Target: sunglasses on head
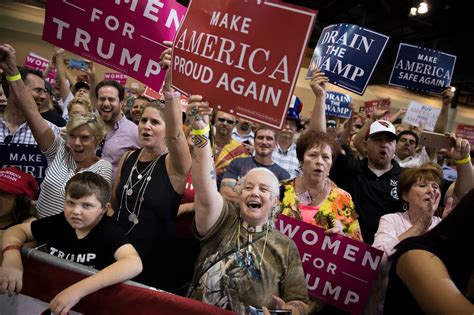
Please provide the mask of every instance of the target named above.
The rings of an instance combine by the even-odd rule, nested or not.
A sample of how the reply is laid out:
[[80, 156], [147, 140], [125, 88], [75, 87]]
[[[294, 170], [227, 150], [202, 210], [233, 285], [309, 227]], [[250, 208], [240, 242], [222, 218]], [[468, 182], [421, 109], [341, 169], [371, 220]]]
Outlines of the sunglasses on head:
[[217, 118], [217, 119], [220, 123], [224, 123], [231, 124], [231, 125], [235, 123], [235, 120], [222, 118]]

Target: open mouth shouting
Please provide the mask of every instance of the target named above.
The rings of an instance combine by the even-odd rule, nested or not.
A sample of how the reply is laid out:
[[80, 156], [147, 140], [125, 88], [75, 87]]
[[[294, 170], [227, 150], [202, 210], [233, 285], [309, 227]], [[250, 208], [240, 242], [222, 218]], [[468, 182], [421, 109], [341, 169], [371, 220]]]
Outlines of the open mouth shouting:
[[262, 204], [260, 202], [256, 201], [250, 201], [246, 204], [248, 208], [255, 210], [261, 209]]

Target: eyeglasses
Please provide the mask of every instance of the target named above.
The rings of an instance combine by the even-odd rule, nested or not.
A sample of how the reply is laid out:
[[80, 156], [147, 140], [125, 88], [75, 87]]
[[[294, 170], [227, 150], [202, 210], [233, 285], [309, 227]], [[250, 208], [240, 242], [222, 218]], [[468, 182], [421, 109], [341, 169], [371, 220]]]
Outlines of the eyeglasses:
[[415, 145], [416, 143], [416, 141], [412, 139], [402, 138], [401, 137], [398, 141], [402, 143], [407, 143], [408, 141], [409, 145]]
[[222, 118], [217, 118], [217, 120], [221, 123], [226, 123], [231, 125], [235, 124], [235, 120]]
[[13, 135], [9, 135], [5, 137], [4, 140], [4, 144], [10, 144], [13, 138]]
[[100, 158], [102, 157], [104, 147], [105, 143], [105, 137], [100, 143], [96, 151], [96, 156]]

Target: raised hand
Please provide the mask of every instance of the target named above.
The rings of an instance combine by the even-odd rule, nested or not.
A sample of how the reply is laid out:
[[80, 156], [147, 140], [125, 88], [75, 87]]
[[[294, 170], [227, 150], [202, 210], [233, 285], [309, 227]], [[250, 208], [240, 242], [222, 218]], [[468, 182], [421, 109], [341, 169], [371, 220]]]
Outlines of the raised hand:
[[2, 68], [6, 76], [13, 76], [19, 73], [16, 63], [16, 55], [15, 57], [16, 52], [14, 48], [10, 45], [8, 44], [1, 44], [0, 47], [0, 68]]
[[469, 142], [465, 139], [460, 138], [456, 138], [455, 134], [451, 133], [450, 136], [452, 140], [452, 145], [449, 152], [449, 155], [452, 159], [457, 160], [461, 160], [467, 157], [470, 153], [470, 146]]
[[209, 123], [209, 116], [212, 112], [212, 108], [209, 107], [209, 103], [204, 101], [202, 96], [198, 95], [192, 95], [188, 100], [187, 116], [189, 117], [191, 125], [194, 129], [202, 129], [206, 127]]
[[316, 97], [323, 97], [326, 90], [326, 83], [330, 80], [325, 76], [323, 72], [316, 70], [313, 74], [313, 75], [310, 82], [310, 86], [314, 93]]

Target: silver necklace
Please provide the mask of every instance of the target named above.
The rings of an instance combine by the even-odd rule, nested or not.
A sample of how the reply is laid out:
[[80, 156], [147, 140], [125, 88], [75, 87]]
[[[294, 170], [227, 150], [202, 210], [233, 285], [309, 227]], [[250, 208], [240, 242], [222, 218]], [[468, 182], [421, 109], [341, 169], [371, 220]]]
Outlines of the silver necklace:
[[[131, 231], [139, 222], [139, 217], [141, 209], [142, 204], [144, 200], [144, 195], [146, 191], [147, 187], [151, 180], [154, 169], [157, 163], [161, 156], [165, 154], [168, 151], [166, 149], [145, 167], [145, 169], [141, 172], [137, 169], [137, 164], [142, 154], [143, 148], [132, 167], [132, 168], [125, 184], [123, 188], [121, 196], [120, 205], [117, 217], [117, 221], [119, 221], [123, 205], [128, 214], [128, 221], [132, 223], [132, 225], [126, 234], [128, 235]], [[129, 209], [128, 204], [128, 198], [132, 196], [134, 192], [135, 187], [138, 187], [137, 197], [135, 200], [134, 205], [132, 210]], [[133, 182], [135, 170], [137, 173], [137, 179], [135, 183]]]

